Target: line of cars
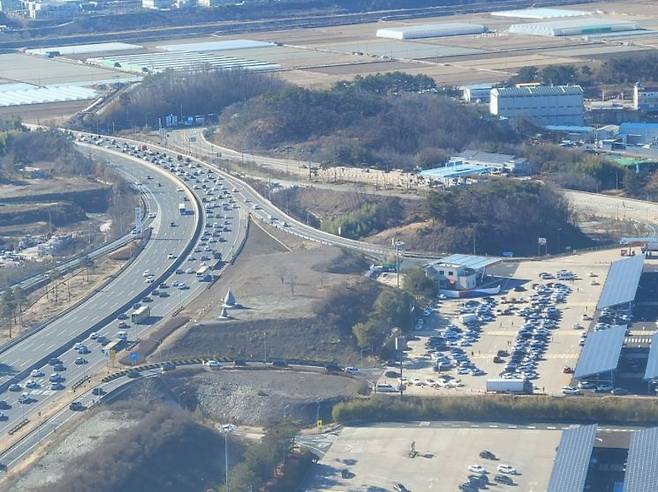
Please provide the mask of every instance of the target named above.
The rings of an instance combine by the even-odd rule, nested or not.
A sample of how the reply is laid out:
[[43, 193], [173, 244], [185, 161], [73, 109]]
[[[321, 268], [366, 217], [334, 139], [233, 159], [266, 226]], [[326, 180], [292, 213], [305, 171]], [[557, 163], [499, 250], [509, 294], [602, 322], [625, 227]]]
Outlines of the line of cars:
[[[524, 318], [524, 322], [518, 331], [516, 339], [510, 351], [510, 357], [499, 376], [504, 379], [518, 379], [533, 380], [539, 377], [537, 368], [547, 349], [551, 338], [551, 331], [558, 327], [561, 313], [557, 306], [565, 302], [572, 289], [568, 286], [559, 282], [549, 282], [545, 284], [534, 284], [535, 293], [530, 296], [530, 305], [519, 308], [511, 308], [520, 316]], [[503, 362], [500, 352], [493, 362]]]
[[482, 331], [482, 326], [495, 320], [495, 309], [497, 302], [494, 298], [487, 297], [479, 300], [470, 300], [463, 303], [459, 310], [460, 318], [463, 329], [452, 323], [442, 329], [438, 330], [438, 334], [429, 338], [426, 343], [426, 348], [434, 360], [434, 369], [439, 372], [455, 368], [458, 375], [468, 375], [481, 376], [486, 374], [485, 370], [480, 369], [471, 361], [466, 348], [471, 346], [480, 339]]

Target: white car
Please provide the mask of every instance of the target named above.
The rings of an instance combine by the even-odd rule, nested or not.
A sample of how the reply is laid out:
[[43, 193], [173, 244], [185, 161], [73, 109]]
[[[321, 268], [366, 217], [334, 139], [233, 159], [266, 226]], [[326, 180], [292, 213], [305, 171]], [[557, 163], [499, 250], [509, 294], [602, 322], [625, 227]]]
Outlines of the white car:
[[350, 367], [345, 367], [344, 372], [348, 374], [354, 375], [358, 373], [359, 371], [359, 369], [358, 368], [349, 366]]
[[151, 274], [149, 270], [145, 270], [143, 273], [143, 277], [149, 277]]
[[497, 467], [497, 471], [502, 473], [511, 474], [516, 474], [516, 470], [515, 468], [508, 464], [499, 464]]
[[207, 366], [211, 368], [219, 368], [220, 366], [220, 362], [216, 360], [208, 360], [206, 363]]
[[469, 471], [476, 474], [486, 474], [486, 470], [483, 466], [479, 465], [469, 465], [468, 468]]
[[25, 382], [25, 387], [31, 389], [36, 388], [40, 385], [37, 382], [31, 379], [30, 379]]
[[145, 283], [150, 284], [154, 283], [153, 282], [153, 279], [151, 278], [146, 278], [145, 281]]
[[43, 377], [44, 376], [44, 372], [42, 370], [38, 369], [35, 369], [31, 371], [30, 376], [33, 378], [39, 377]]

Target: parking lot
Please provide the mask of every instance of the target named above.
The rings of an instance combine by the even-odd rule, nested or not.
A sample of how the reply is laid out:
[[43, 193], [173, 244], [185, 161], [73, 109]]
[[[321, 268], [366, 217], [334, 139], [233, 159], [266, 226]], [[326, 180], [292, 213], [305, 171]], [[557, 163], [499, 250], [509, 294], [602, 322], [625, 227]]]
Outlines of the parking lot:
[[[417, 332], [417, 339], [410, 341], [403, 365], [403, 374], [407, 392], [411, 394], [449, 394], [457, 392], [477, 393], [486, 392], [486, 380], [504, 377], [526, 377], [532, 381], [536, 392], [561, 395], [562, 387], [570, 383], [572, 375], [564, 372], [565, 368], [575, 368], [580, 350], [581, 340], [593, 314], [611, 261], [619, 257], [619, 251], [615, 250], [591, 252], [555, 259], [500, 264], [492, 268], [490, 274], [505, 276], [502, 293], [488, 299], [456, 300], [441, 300]], [[380, 379], [380, 383], [395, 385], [399, 383], [397, 369], [391, 366]], [[574, 279], [557, 279], [560, 269], [573, 273]]]
[[[479, 475], [468, 468], [484, 467], [492, 490], [535, 492], [546, 490], [557, 445], [561, 434], [559, 430], [499, 428], [494, 424], [471, 427], [435, 427], [443, 425], [424, 423], [406, 425], [402, 424], [379, 425], [370, 427], [344, 427], [318, 466], [314, 476], [306, 490], [321, 491], [341, 491], [394, 490], [396, 482], [413, 491], [457, 491], [459, 486], [467, 481], [469, 475]], [[495, 483], [495, 476], [507, 475], [514, 485]], [[516, 472], [511, 474], [498, 471], [499, 465], [510, 465]], [[481, 458], [480, 453], [486, 450], [495, 455], [496, 460]], [[410, 457], [412, 442], [416, 453], [415, 457]]]

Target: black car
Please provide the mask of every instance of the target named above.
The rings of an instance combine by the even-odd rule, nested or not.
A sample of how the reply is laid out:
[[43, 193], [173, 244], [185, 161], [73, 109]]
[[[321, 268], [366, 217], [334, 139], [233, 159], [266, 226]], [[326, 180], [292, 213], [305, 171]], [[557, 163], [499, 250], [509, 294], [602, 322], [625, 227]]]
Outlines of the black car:
[[175, 370], [176, 369], [176, 365], [172, 362], [171, 361], [167, 361], [161, 364], [161, 366], [162, 370], [167, 371]]
[[86, 408], [82, 403], [78, 401], [74, 401], [69, 405], [69, 409], [73, 411], [80, 411], [85, 409]]
[[236, 359], [234, 362], [234, 366], [237, 367], [242, 367], [247, 365], [245, 360], [240, 359]]
[[66, 370], [65, 366], [63, 364], [59, 363], [59, 364], [54, 365], [53, 370], [57, 372], [61, 372]]
[[495, 460], [496, 458], [496, 456], [491, 452], [487, 450], [484, 450], [479, 453], [479, 456], [484, 459]]
[[119, 320], [123, 320], [128, 319], [128, 317], [127, 313], [122, 313], [118, 315], [117, 319]]
[[105, 394], [106, 393], [104, 389], [100, 387], [96, 387], [92, 389], [92, 394], [97, 396], [101, 396]]
[[141, 373], [138, 371], [134, 369], [132, 369], [128, 371], [126, 375], [130, 378], [137, 378], [141, 376]]
[[500, 483], [509, 485], [513, 485], [514, 483], [512, 478], [507, 475], [502, 474], [498, 474], [494, 476], [494, 481]]
[[6, 400], [0, 400], [0, 409], [8, 409], [12, 407], [7, 403], [7, 401]]
[[54, 366], [61, 364], [61, 360], [60, 359], [55, 357], [56, 358], [51, 358], [48, 362], [49, 365]]

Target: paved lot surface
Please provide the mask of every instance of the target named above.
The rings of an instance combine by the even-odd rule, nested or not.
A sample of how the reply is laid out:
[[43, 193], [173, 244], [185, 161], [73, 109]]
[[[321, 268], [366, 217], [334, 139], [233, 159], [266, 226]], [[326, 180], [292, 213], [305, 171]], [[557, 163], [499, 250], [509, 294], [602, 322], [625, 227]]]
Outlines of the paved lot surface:
[[[509, 464], [517, 469], [518, 474], [512, 477], [516, 486], [492, 485], [490, 490], [536, 492], [545, 491], [549, 479], [556, 447], [560, 438], [560, 430], [472, 428], [436, 428], [421, 424], [417, 427], [401, 426], [395, 424], [372, 427], [347, 427], [342, 430], [318, 465], [315, 474], [305, 490], [322, 491], [393, 491], [393, 483], [398, 482], [413, 491], [456, 491], [459, 484], [463, 482], [469, 474], [467, 467], [472, 464], [484, 465], [491, 480], [496, 473], [496, 466], [502, 463]], [[490, 461], [479, 458], [479, 453], [485, 449], [494, 453], [499, 461]], [[419, 455], [411, 459], [408, 454], [412, 441]], [[351, 478], [342, 478], [340, 472], [345, 469], [355, 475]]]
[[[585, 327], [588, 322], [583, 320], [583, 315], [593, 313], [601, 291], [610, 262], [620, 257], [617, 249], [606, 251], [590, 252], [563, 258], [498, 265], [494, 270], [511, 278], [504, 283], [509, 287], [521, 283], [527, 290], [522, 292], [511, 292], [494, 297], [497, 301], [496, 309], [507, 307], [502, 302], [503, 297], [519, 299], [526, 299], [533, 293], [532, 284], [537, 283], [545, 284], [555, 280], [540, 280], [538, 274], [542, 272], [556, 273], [559, 269], [568, 269], [576, 274], [577, 280], [564, 283], [573, 289], [565, 303], [556, 305], [561, 312], [561, 318], [556, 329], [551, 330], [551, 337], [544, 358], [538, 365], [539, 378], [533, 381], [536, 391], [559, 395], [562, 387], [570, 382], [571, 376], [562, 372], [565, 366], [575, 367], [580, 351], [579, 343], [583, 330], [573, 328], [578, 322]], [[428, 337], [436, 333], [437, 328], [453, 323], [460, 327], [464, 326], [459, 319], [459, 310], [463, 300], [445, 300], [426, 323], [423, 331], [418, 332], [419, 340], [409, 342], [412, 351], [407, 352], [403, 366], [403, 376], [407, 378], [409, 394], [436, 395], [447, 395], [459, 392], [474, 393], [484, 393], [487, 378], [498, 378], [505, 365], [492, 362], [498, 350], [508, 350], [514, 343], [518, 330], [523, 323], [523, 318], [517, 315], [497, 315], [494, 320], [484, 325], [479, 340], [464, 349], [472, 362], [487, 373], [481, 376], [467, 375], [457, 375], [455, 369], [443, 372], [461, 380], [464, 385], [456, 388], [437, 388], [430, 386], [437, 378], [431, 358], [426, 354], [425, 343]], [[397, 385], [397, 379], [385, 376], [379, 381]], [[524, 306], [528, 303], [520, 303], [516, 306]]]

